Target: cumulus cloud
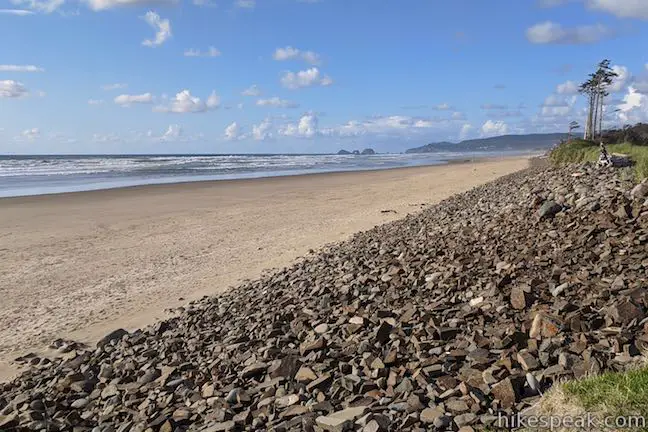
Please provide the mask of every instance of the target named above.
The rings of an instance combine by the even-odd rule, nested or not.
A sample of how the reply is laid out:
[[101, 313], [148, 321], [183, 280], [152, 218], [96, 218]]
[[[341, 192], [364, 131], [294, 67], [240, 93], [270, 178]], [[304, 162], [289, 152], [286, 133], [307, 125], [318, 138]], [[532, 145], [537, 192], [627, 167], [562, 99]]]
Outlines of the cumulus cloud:
[[90, 105], [99, 105], [104, 104], [104, 100], [90, 99], [88, 101], [89, 106]]
[[543, 117], [547, 117], [566, 116], [572, 113], [573, 108], [577, 100], [577, 96], [573, 96], [567, 97], [563, 95], [552, 94], [547, 97], [541, 107], [541, 111], [540, 115]]
[[173, 124], [169, 125], [166, 131], [160, 138], [161, 141], [175, 141], [179, 139], [183, 134], [183, 128], [177, 124]]
[[257, 125], [253, 125], [252, 132], [252, 136], [254, 140], [260, 141], [268, 139], [272, 137], [271, 130], [272, 126], [271, 119], [267, 118]]
[[136, 6], [167, 5], [172, 5], [178, 3], [178, 0], [85, 0], [89, 8], [93, 10], [98, 11], [120, 7]]
[[0, 65], [0, 72], [44, 72], [44, 69], [40, 67], [32, 65]]
[[509, 129], [507, 124], [502, 121], [494, 121], [489, 119], [483, 124], [481, 130], [483, 138], [484, 137], [503, 135], [507, 134]]
[[30, 129], [24, 130], [21, 134], [23, 138], [30, 140], [34, 140], [40, 137], [41, 134], [39, 128], [32, 128]]
[[637, 90], [634, 86], [629, 86], [625, 95], [621, 103], [616, 108], [618, 109], [617, 116], [619, 121], [625, 124], [631, 124], [641, 122], [648, 122], [648, 97]]
[[261, 92], [257, 85], [252, 85], [252, 86], [244, 90], [241, 94], [244, 96], [249, 96], [254, 97], [258, 96], [262, 93]]
[[19, 9], [0, 9], [0, 14], [8, 15], [23, 16], [32, 15], [35, 13], [29, 10]]
[[462, 126], [459, 135], [460, 140], [464, 140], [470, 137], [474, 128], [471, 124], [467, 123], [463, 125]]
[[257, 100], [256, 105], [259, 106], [267, 106], [283, 108], [296, 108], [300, 105], [292, 101], [281, 99], [277, 97], [266, 99], [261, 99]]
[[556, 89], [556, 93], [558, 94], [565, 95], [571, 95], [578, 94], [579, 90], [579, 85], [573, 81], [566, 81], [566, 82], [558, 85]]
[[283, 61], [300, 58], [310, 64], [315, 65], [321, 65], [321, 56], [313, 51], [303, 51], [299, 49], [289, 46], [285, 47], [276, 49], [272, 57], [277, 61]]
[[241, 139], [242, 137], [240, 127], [237, 122], [234, 122], [230, 124], [225, 128], [224, 135], [225, 139], [230, 141], [237, 140]]
[[103, 85], [101, 86], [102, 90], [109, 91], [118, 89], [122, 89], [127, 88], [127, 84], [123, 83], [115, 83], [113, 84], [109, 84]]
[[18, 98], [23, 97], [28, 95], [29, 93], [25, 86], [20, 82], [12, 80], [0, 80], [0, 98]]
[[304, 71], [300, 71], [296, 73], [292, 72], [285, 72], [281, 78], [281, 84], [285, 87], [291, 89], [296, 89], [315, 86], [329, 86], [334, 82], [329, 76], [323, 76], [317, 66]]
[[611, 93], [616, 93], [621, 92], [625, 90], [632, 77], [627, 67], [623, 66], [615, 65], [612, 68], [613, 72], [617, 73], [618, 76], [614, 78], [612, 83], [607, 90]]
[[114, 104], [120, 105], [124, 107], [128, 107], [134, 104], [149, 104], [153, 102], [153, 95], [150, 93], [143, 93], [145, 94], [133, 95], [123, 94], [118, 96], [114, 98]]
[[323, 130], [322, 134], [344, 137], [350, 137], [368, 135], [391, 136], [401, 136], [418, 133], [433, 128], [448, 124], [449, 120], [419, 117], [414, 117], [394, 115], [395, 116], [380, 116], [361, 121], [353, 120], [339, 126]]
[[605, 38], [613, 36], [614, 32], [610, 29], [602, 24], [592, 25], [587, 25], [570, 28], [565, 28], [560, 24], [548, 21], [534, 25], [526, 30], [526, 38], [532, 43], [539, 44], [588, 44], [597, 42]]
[[210, 46], [207, 51], [203, 51], [196, 49], [188, 49], [184, 51], [184, 56], [189, 57], [217, 57], [221, 55], [221, 53], [216, 47]]
[[215, 92], [211, 93], [208, 98], [204, 101], [199, 98], [192, 95], [189, 90], [185, 89], [175, 95], [175, 97], [166, 105], [162, 105], [154, 107], [154, 111], [158, 112], [179, 113], [197, 113], [204, 112], [216, 109], [220, 106], [220, 99]]
[[302, 116], [297, 123], [289, 123], [283, 126], [279, 130], [279, 134], [284, 136], [306, 138], [311, 138], [319, 133], [319, 122], [317, 116], [313, 113], [309, 113]]
[[170, 21], [167, 19], [163, 19], [156, 13], [152, 11], [148, 11], [143, 18], [155, 32], [155, 39], [147, 39], [142, 42], [142, 46], [155, 47], [159, 46], [169, 39], [172, 35]]

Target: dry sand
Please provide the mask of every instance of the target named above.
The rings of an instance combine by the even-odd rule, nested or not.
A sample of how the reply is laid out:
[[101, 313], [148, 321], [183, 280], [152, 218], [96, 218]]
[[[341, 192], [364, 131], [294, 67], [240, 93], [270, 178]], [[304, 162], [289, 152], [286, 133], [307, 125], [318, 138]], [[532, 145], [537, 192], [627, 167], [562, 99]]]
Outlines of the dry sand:
[[29, 351], [40, 351], [55, 338], [62, 337], [91, 343], [116, 327], [134, 329], [168, 316], [163, 310], [180, 306], [203, 295], [217, 293], [245, 279], [258, 277], [264, 269], [286, 266], [312, 249], [347, 238], [354, 233], [399, 218], [457, 193], [528, 166], [527, 158], [509, 158], [451, 165], [362, 172], [322, 174], [273, 178], [147, 186], [110, 190], [29, 197], [0, 199], [0, 382], [17, 371], [8, 361]]

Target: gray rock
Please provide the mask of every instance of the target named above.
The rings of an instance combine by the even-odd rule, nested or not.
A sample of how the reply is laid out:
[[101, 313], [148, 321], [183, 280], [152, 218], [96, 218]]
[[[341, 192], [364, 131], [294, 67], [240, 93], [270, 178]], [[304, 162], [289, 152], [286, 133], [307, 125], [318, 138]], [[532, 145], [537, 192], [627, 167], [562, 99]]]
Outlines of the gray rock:
[[550, 218], [554, 216], [558, 213], [562, 211], [563, 207], [559, 204], [551, 200], [547, 200], [549, 201], [544, 202], [538, 211], [538, 215], [540, 219], [546, 218]]
[[97, 342], [97, 347], [102, 348], [109, 344], [113, 341], [118, 341], [128, 334], [127, 330], [121, 329], [117, 329], [105, 336]]

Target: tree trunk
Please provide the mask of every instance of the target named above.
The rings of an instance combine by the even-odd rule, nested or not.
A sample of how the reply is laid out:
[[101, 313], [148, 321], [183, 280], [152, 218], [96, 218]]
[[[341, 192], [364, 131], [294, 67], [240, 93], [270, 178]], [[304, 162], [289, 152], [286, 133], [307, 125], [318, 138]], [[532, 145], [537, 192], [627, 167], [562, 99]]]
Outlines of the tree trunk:
[[604, 117], [604, 99], [605, 95], [601, 93], [600, 98], [600, 111], [599, 116], [600, 114], [599, 127], [599, 137], [602, 138], [603, 119]]
[[591, 132], [592, 134], [592, 128], [593, 106], [593, 94], [589, 94], [589, 108], [588, 112], [587, 125], [586, 125], [584, 138], [585, 140], [592, 139]]
[[598, 119], [599, 103], [600, 93], [598, 88], [595, 89], [594, 98], [594, 112], [592, 128], [592, 140], [596, 139], [598, 129], [597, 125]]

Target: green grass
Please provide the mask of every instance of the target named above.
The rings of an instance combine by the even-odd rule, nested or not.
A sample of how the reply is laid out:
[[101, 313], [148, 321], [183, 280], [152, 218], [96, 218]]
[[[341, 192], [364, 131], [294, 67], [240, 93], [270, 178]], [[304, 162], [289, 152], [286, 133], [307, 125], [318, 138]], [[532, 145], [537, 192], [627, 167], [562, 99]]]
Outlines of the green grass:
[[575, 397], [585, 410], [593, 412], [602, 412], [612, 415], [641, 415], [648, 419], [648, 367], [623, 373], [606, 373], [595, 377], [567, 382], [562, 386], [566, 397]]
[[[561, 145], [551, 152], [550, 159], [556, 164], [577, 163], [588, 161], [594, 162], [598, 160], [599, 152], [599, 146], [593, 142], [581, 140], [575, 140]], [[638, 181], [648, 177], [648, 146], [637, 146], [626, 143], [607, 145], [608, 153], [620, 153], [629, 155], [635, 163], [633, 168]]]

